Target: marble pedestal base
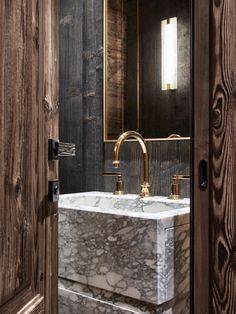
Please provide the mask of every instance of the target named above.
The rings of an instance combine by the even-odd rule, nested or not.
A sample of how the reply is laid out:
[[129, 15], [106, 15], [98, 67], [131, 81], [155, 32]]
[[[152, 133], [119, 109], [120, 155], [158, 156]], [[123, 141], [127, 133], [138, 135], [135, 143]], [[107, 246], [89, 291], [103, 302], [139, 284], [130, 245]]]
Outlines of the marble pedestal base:
[[[70, 308], [70, 314], [77, 313], [130, 313], [174, 313], [172, 309], [180, 307], [184, 309], [178, 310], [176, 314], [187, 313], [186, 306], [182, 306], [184, 299], [186, 304], [187, 296], [189, 289], [189, 205], [187, 200], [179, 201], [171, 201], [163, 197], [148, 198], [144, 200], [132, 195], [116, 197], [106, 193], [94, 192], [69, 195], [64, 196], [59, 203], [59, 277], [64, 280], [60, 287], [60, 311], [67, 314], [66, 307]], [[97, 310], [89, 312], [89, 308]], [[123, 304], [120, 309], [119, 302]]]
[[189, 297], [188, 293], [178, 298], [173, 299], [166, 303], [161, 305], [155, 305], [143, 302], [139, 302], [136, 300], [113, 294], [103, 290], [85, 286], [65, 280], [60, 280], [59, 289], [59, 314], [130, 314], [134, 313], [153, 314], [189, 314]]

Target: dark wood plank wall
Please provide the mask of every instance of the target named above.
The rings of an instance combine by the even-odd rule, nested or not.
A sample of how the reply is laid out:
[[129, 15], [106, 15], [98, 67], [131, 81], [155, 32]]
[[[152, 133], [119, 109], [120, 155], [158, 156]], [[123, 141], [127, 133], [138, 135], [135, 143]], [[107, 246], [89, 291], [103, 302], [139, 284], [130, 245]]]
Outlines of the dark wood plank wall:
[[73, 192], [81, 190], [84, 182], [83, 159], [83, 74], [83, 16], [84, 12], [83, 5], [83, 1], [67, 0], [61, 0], [60, 3], [60, 107], [59, 126], [60, 140], [66, 142], [71, 142], [76, 144], [76, 157], [70, 158], [61, 158], [59, 164], [60, 168], [61, 190], [62, 194], [67, 191]]
[[57, 313], [57, 206], [48, 207], [47, 194], [48, 180], [57, 177], [57, 163], [48, 164], [48, 137], [57, 137], [58, 123], [58, 31], [58, 9], [57, 0], [30, 1], [20, 0], [0, 1], [0, 19], [1, 23], [0, 34], [1, 47], [0, 52], [0, 161], [0, 253], [0, 313], [18, 313], [25, 305], [24, 312], [29, 313], [34, 312]]
[[212, 191], [210, 200], [211, 204], [211, 240], [211, 301], [211, 308], [214, 313], [236, 313], [236, 208], [236, 161], [235, 157], [236, 153], [236, 4], [235, 0], [221, 0], [211, 2], [211, 68], [211, 93], [210, 97], [211, 109], [211, 136], [210, 157], [211, 169], [210, 176]]
[[101, 190], [103, 186], [103, 179], [102, 175], [103, 169], [103, 126], [102, 122], [103, 106], [103, 30], [103, 1], [87, 0], [89, 1], [61, 0], [60, 32], [60, 140], [76, 143], [77, 149], [77, 154], [76, 158], [60, 158], [61, 193], [95, 190]]
[[84, 132], [83, 143], [83, 158], [84, 180], [86, 190], [98, 190], [103, 189], [103, 180], [102, 176], [103, 168], [103, 143], [101, 140], [103, 136], [103, 55], [103, 1], [89, 0], [84, 2], [84, 12], [83, 35], [84, 33], [83, 44], [84, 67], [83, 76], [83, 86], [84, 90], [83, 99], [83, 128]]
[[[112, 170], [112, 152], [114, 143], [103, 143], [102, 123], [103, 119], [103, 69], [102, 65], [103, 49], [103, 0], [95, 1], [89, 1], [61, 0], [60, 37], [60, 62], [61, 66], [60, 75], [60, 140], [74, 142], [77, 146], [77, 158], [60, 158], [60, 170], [61, 192], [66, 193], [79, 192], [93, 190], [103, 190], [112, 191], [113, 179], [101, 176], [104, 170]], [[171, 176], [176, 173], [189, 174], [190, 161], [189, 157], [190, 141], [149, 142], [151, 156], [150, 161], [154, 194], [169, 195]], [[140, 148], [135, 145], [125, 144], [122, 150], [122, 170], [126, 178], [128, 191], [136, 193], [139, 189], [139, 178], [142, 166], [142, 156]], [[183, 183], [183, 195], [189, 195], [189, 184]]]

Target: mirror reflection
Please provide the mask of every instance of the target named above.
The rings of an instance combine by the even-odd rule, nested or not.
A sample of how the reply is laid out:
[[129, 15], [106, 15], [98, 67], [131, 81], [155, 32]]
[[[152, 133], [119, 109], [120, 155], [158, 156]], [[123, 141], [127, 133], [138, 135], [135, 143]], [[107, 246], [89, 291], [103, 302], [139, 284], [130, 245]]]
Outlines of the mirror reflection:
[[189, 0], [174, 1], [168, 0], [121, 0], [117, 1], [111, 0], [105, 0], [104, 37], [105, 42], [104, 57], [104, 140], [115, 140], [123, 131], [134, 130], [141, 133], [144, 138], [151, 139], [173, 137], [189, 137], [190, 133], [190, 38], [190, 9]]

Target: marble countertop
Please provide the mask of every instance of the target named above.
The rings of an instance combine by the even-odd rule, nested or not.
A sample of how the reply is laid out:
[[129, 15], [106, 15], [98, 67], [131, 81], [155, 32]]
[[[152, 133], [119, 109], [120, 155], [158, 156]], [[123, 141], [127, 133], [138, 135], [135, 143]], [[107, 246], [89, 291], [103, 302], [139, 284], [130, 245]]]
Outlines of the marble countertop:
[[189, 214], [190, 208], [190, 200], [186, 198], [178, 200], [174, 200], [161, 196], [153, 196], [145, 198], [141, 198], [137, 195], [133, 194], [129, 194], [118, 196], [108, 192], [97, 192], [90, 192], [67, 194], [60, 195], [59, 204], [59, 208], [69, 208], [74, 210], [78, 210], [92, 212], [98, 212], [106, 214], [120, 215], [124, 215], [129, 217], [133, 217], [149, 219], [162, 219], [170, 217], [172, 218], [179, 215]]

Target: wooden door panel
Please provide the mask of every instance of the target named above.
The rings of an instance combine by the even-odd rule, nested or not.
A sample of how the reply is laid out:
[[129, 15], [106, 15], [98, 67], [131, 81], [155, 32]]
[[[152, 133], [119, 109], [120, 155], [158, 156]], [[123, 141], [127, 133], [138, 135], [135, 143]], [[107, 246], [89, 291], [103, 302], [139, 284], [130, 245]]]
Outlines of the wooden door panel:
[[214, 313], [236, 313], [236, 0], [222, 0], [220, 1], [213, 1], [211, 11], [212, 16], [211, 31], [212, 36], [211, 41], [211, 130], [210, 136], [211, 140], [210, 160], [211, 168], [211, 184], [212, 188], [211, 197], [211, 239], [212, 243], [211, 248], [211, 308]]
[[31, 208], [35, 207], [34, 202], [35, 196], [32, 192], [32, 188], [35, 184], [33, 174], [35, 160], [31, 157], [34, 149], [33, 139], [34, 135], [32, 116], [33, 112], [32, 103], [33, 92], [32, 83], [32, 76], [37, 75], [37, 67], [32, 68], [32, 63], [37, 62], [38, 54], [32, 55], [32, 44], [30, 37], [34, 36], [36, 29], [32, 29], [31, 19], [32, 14], [38, 14], [32, 11], [31, 3], [24, 1], [12, 1], [8, 4], [0, 3], [4, 7], [3, 11], [4, 27], [2, 36], [5, 38], [4, 43], [4, 48], [2, 60], [3, 66], [3, 89], [1, 97], [1, 119], [3, 124], [1, 148], [1, 166], [4, 170], [3, 176], [1, 176], [1, 185], [3, 189], [1, 196], [1, 255], [0, 280], [1, 284], [0, 293], [0, 304], [5, 302], [17, 293], [30, 286], [35, 277], [33, 273], [32, 262], [33, 247], [37, 247], [37, 239], [33, 235], [34, 232], [38, 232], [36, 222], [37, 221], [34, 217], [35, 213]]
[[58, 119], [58, 50], [58, 13], [57, 0], [13, 0], [0, 2], [0, 39], [1, 43], [0, 56], [0, 253], [0, 313], [12, 313], [36, 312], [56, 313], [57, 281], [57, 205], [49, 206], [47, 199], [47, 192], [48, 180], [57, 178], [57, 164], [52, 162], [49, 166], [47, 159], [47, 143], [50, 136], [57, 137]]
[[[193, 201], [194, 207], [192, 223], [192, 240], [194, 252], [193, 261], [193, 278], [194, 296], [192, 304], [195, 313], [216, 313], [227, 314], [236, 313], [236, 212], [235, 208], [236, 200], [236, 136], [236, 21], [236, 0], [221, 0], [215, 1], [199, 0], [194, 2], [195, 29], [194, 34], [195, 58], [194, 91], [194, 174]], [[205, 191], [199, 190], [198, 175], [198, 162], [203, 158], [207, 160], [209, 165], [209, 188]]]
[[[42, 15], [42, 48], [43, 78], [42, 95], [44, 106], [44, 114], [43, 118], [46, 122], [47, 128], [46, 138], [58, 138], [58, 127], [59, 105], [59, 21], [59, 4], [58, 0], [42, 1], [42, 12], [48, 13]], [[58, 253], [57, 249], [58, 243], [58, 209], [57, 204], [48, 204], [45, 220], [45, 228], [46, 232], [45, 241], [45, 261], [46, 265], [45, 282], [45, 306], [49, 313], [55, 313], [57, 310], [57, 297], [58, 289], [54, 287], [58, 287]], [[47, 180], [52, 180], [58, 177], [58, 163], [54, 161], [49, 161], [47, 169], [47, 178], [45, 184], [47, 187]], [[45, 149], [46, 159], [48, 155], [48, 145], [46, 141]]]
[[44, 297], [37, 295], [34, 297], [32, 297], [31, 289], [28, 289], [28, 293], [23, 293], [25, 294], [19, 293], [18, 295], [13, 297], [10, 302], [5, 303], [4, 305], [0, 307], [0, 313], [3, 314], [13, 314], [18, 313], [16, 314], [33, 313], [51, 313], [49, 312], [45, 312], [45, 308]]

